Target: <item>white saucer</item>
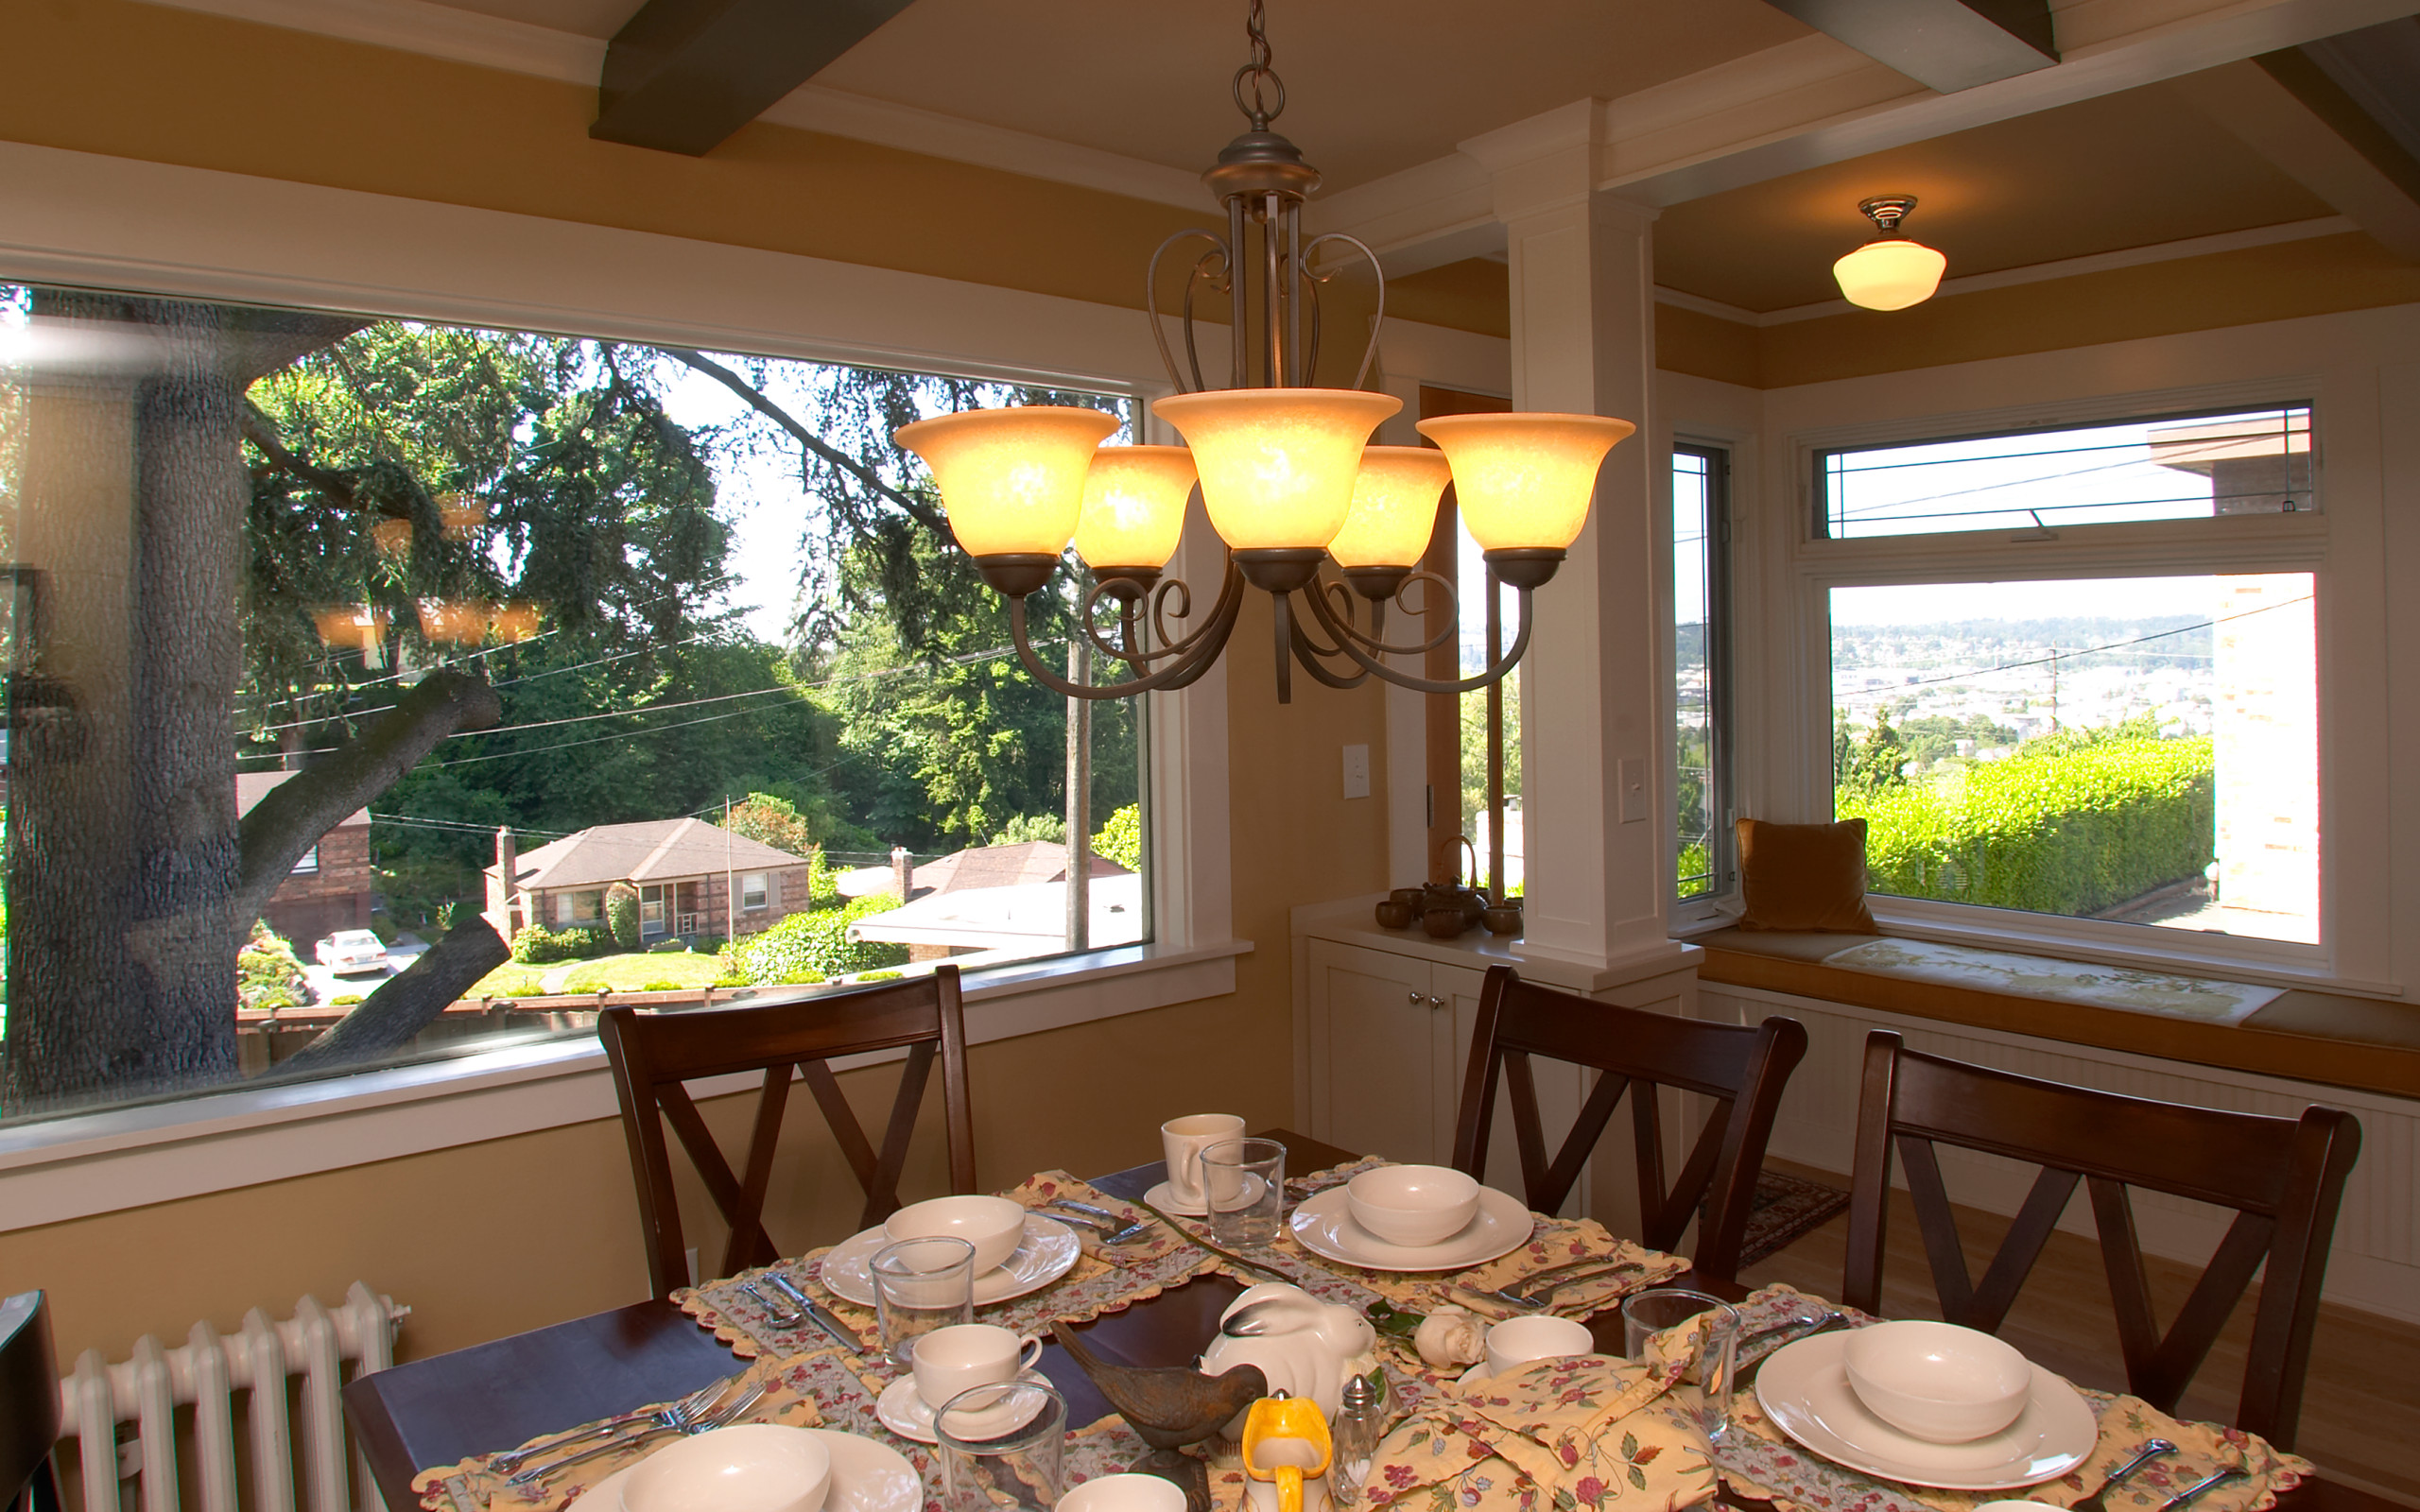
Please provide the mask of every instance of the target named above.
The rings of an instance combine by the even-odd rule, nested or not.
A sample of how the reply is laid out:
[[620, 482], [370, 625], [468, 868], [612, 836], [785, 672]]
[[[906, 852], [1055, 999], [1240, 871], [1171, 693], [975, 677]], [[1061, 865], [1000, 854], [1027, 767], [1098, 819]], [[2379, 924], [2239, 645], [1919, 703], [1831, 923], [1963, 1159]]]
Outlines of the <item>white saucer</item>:
[[[894, 1382], [882, 1392], [876, 1402], [876, 1416], [884, 1426], [905, 1438], [929, 1445], [937, 1443], [934, 1409], [925, 1402], [910, 1374]], [[1028, 1412], [1024, 1418], [985, 1425], [987, 1430], [1000, 1435], [1014, 1431], [1034, 1415]], [[1036, 1384], [1056, 1387], [1048, 1378], [1030, 1368], [1020, 1375], [1019, 1380]], [[1041, 1404], [1035, 1401], [1034, 1410], [1038, 1413]]]
[[[831, 1430], [799, 1428], [790, 1431], [816, 1435], [831, 1455], [831, 1484], [824, 1505], [828, 1512], [924, 1512], [923, 1484], [912, 1465], [899, 1452], [873, 1439]], [[612, 1473], [575, 1501], [589, 1512], [620, 1512], [624, 1486], [636, 1464]]]
[[[1028, 1214], [1019, 1246], [1006, 1263], [974, 1279], [974, 1302], [986, 1305], [1027, 1295], [1063, 1277], [1073, 1268], [1080, 1253], [1080, 1240], [1070, 1228]], [[861, 1306], [873, 1307], [876, 1300], [868, 1266], [873, 1254], [891, 1242], [883, 1228], [877, 1227], [859, 1233], [835, 1246], [821, 1261], [821, 1282], [836, 1295]]]
[[1997, 1435], [1962, 1444], [1936, 1444], [1909, 1435], [1882, 1421], [1862, 1405], [1846, 1377], [1842, 1360], [1848, 1336], [1835, 1332], [1796, 1340], [1767, 1356], [1754, 1383], [1759, 1404], [1776, 1426], [1805, 1448], [1852, 1469], [1919, 1486], [1979, 1491], [2013, 1489], [2055, 1478], [2083, 1462], [2098, 1443], [2098, 1423], [2083, 1398], [2058, 1376], [2034, 1366], [2031, 1398], [2014, 1424]]
[[1206, 1207], [1201, 1202], [1184, 1203], [1176, 1198], [1170, 1182], [1162, 1181], [1150, 1189], [1141, 1199], [1146, 1205], [1175, 1215], [1193, 1217], [1207, 1217]]
[[1533, 1230], [1534, 1218], [1521, 1200], [1489, 1187], [1479, 1188], [1480, 1212], [1467, 1228], [1432, 1246], [1409, 1246], [1387, 1243], [1368, 1233], [1350, 1218], [1345, 1188], [1336, 1186], [1299, 1204], [1290, 1219], [1293, 1234], [1305, 1247], [1325, 1258], [1369, 1269], [1395, 1272], [1457, 1271], [1501, 1257], [1528, 1242]]
[[1481, 1360], [1469, 1366], [1457, 1380], [1457, 1384], [1466, 1386], [1488, 1378], [1490, 1372], [1486, 1360]]

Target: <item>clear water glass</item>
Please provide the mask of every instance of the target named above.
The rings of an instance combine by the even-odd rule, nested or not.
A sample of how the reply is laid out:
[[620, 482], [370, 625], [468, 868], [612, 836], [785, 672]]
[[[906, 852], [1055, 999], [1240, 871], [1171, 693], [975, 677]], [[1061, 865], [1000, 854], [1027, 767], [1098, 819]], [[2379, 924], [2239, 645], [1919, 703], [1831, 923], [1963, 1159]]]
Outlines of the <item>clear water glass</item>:
[[1711, 1295], [1677, 1288], [1657, 1288], [1635, 1293], [1622, 1302], [1626, 1357], [1640, 1362], [1651, 1336], [1704, 1317], [1704, 1325], [1694, 1337], [1682, 1380], [1700, 1388], [1703, 1403], [1698, 1418], [1710, 1442], [1726, 1443], [1733, 1429], [1732, 1411], [1740, 1321], [1737, 1309]]
[[1208, 1146], [1200, 1157], [1205, 1205], [1214, 1242], [1228, 1248], [1266, 1247], [1275, 1242], [1283, 1223], [1286, 1146], [1278, 1141], [1263, 1138], [1244, 1138]]
[[1049, 1385], [1022, 1380], [976, 1386], [953, 1398], [935, 1413], [936, 1454], [944, 1512], [1048, 1512], [1063, 1495], [1066, 1409], [1064, 1400]]
[[924, 1334], [943, 1327], [973, 1322], [974, 1246], [965, 1240], [945, 1236], [928, 1236], [895, 1242], [876, 1251], [868, 1266], [876, 1297], [881, 1346], [891, 1362], [903, 1369], [911, 1367], [914, 1344]]

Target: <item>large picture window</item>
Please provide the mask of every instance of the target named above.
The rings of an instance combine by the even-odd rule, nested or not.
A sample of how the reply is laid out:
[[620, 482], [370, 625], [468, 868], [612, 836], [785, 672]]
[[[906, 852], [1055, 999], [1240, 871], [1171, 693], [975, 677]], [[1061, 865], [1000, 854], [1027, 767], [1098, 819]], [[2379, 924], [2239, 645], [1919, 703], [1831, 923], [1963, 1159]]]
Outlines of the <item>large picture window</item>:
[[[8, 651], [7, 1000], [0, 1007], [0, 1122], [233, 1086], [266, 1074], [336, 1073], [592, 1026], [598, 991], [659, 994], [672, 1007], [719, 987], [802, 994], [949, 958], [975, 967], [1149, 938], [1141, 710], [1132, 700], [1069, 710], [1019, 666], [1002, 607], [951, 545], [928, 479], [888, 438], [899, 422], [977, 404], [1083, 403], [1132, 418], [1130, 398], [552, 335], [51, 287], [0, 286], [0, 513], [18, 590]], [[491, 931], [513, 957], [418, 996], [335, 974], [316, 942], [372, 929], [400, 973], [452, 933]], [[1036, 644], [1063, 655], [1079, 573], [1029, 604]]]

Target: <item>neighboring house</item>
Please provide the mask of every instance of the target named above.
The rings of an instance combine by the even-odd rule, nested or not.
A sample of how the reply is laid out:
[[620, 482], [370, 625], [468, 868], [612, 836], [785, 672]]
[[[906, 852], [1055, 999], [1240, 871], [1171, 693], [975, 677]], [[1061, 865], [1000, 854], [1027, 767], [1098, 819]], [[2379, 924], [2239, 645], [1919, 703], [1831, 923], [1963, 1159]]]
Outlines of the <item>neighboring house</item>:
[[752, 934], [811, 905], [809, 860], [692, 817], [595, 826], [521, 854], [510, 830], [498, 831], [496, 864], [486, 868], [486, 919], [509, 941], [516, 930], [534, 921], [553, 930], [605, 926], [605, 890], [626, 880], [639, 890], [642, 938]]
[[[1022, 842], [962, 850], [912, 868], [902, 907], [851, 925], [850, 938], [905, 943], [914, 962], [983, 952], [1001, 953], [1004, 960], [1064, 949], [1067, 870], [1066, 847], [1060, 842]], [[1092, 853], [1087, 874], [1096, 880], [1089, 896], [1094, 938], [1125, 942], [1140, 936], [1140, 878], [1111, 859]], [[838, 889], [849, 897], [876, 892], [902, 893], [897, 874], [907, 869], [907, 852], [897, 851], [892, 868], [862, 868], [841, 875]]]
[[[371, 812], [363, 808], [338, 822], [302, 858], [273, 894], [263, 914], [274, 931], [301, 946], [299, 954], [308, 959], [308, 943], [338, 930], [368, 927], [374, 904], [375, 882], [370, 852]], [[237, 773], [235, 781], [239, 818], [249, 813], [268, 792], [297, 774], [289, 770]]]
[[[940, 894], [1066, 881], [1066, 848], [1061, 842], [1021, 842], [965, 849], [914, 868], [904, 902]], [[854, 868], [835, 878], [838, 890], [847, 898], [885, 892], [899, 896], [896, 863], [892, 866]], [[1091, 854], [1089, 876], [1111, 877], [1128, 874], [1127, 869], [1105, 856]]]

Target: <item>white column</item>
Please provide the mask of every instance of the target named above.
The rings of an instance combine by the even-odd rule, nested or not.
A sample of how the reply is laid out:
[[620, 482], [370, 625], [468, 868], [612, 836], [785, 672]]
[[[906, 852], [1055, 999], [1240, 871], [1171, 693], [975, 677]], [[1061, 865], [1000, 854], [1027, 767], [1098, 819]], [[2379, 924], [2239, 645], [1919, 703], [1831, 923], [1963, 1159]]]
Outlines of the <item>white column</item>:
[[1669, 549], [1655, 523], [1668, 515], [1668, 470], [1654, 454], [1651, 211], [1593, 190], [1598, 111], [1584, 102], [1463, 146], [1494, 173], [1496, 215], [1507, 226], [1511, 275], [1512, 396], [1516, 410], [1593, 413], [1633, 421], [1638, 432], [1616, 447], [1601, 470], [1592, 517], [1557, 576], [1535, 595], [1536, 629], [1525, 660], [1522, 690], [1527, 922], [1521, 952], [1603, 967], [1673, 954], [1667, 933], [1668, 869], [1657, 850], [1659, 805], [1665, 804], [1661, 674], [1665, 642], [1654, 590], [1654, 553]]

